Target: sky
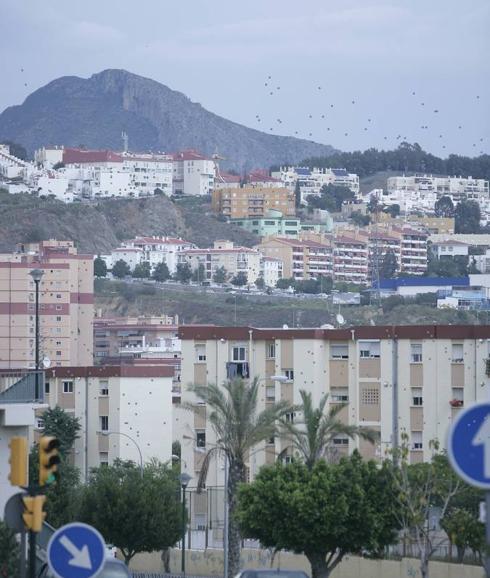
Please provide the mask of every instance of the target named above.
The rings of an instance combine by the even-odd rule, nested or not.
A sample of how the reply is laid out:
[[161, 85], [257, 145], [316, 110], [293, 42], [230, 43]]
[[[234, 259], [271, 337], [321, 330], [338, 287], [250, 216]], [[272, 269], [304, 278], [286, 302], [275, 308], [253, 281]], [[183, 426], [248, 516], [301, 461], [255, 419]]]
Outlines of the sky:
[[486, 0], [294, 0], [188, 0], [180, 2], [161, 0], [86, 0], [82, 2], [19, 0], [3, 2], [0, 11], [0, 111], [11, 105], [19, 104], [34, 90], [61, 76], [72, 75], [87, 77], [108, 68], [122, 68], [153, 79], [183, 93], [218, 115], [268, 133], [296, 136], [335, 146], [341, 150], [363, 150], [370, 147], [394, 149], [405, 138], [440, 156], [455, 153], [473, 156], [490, 152], [490, 2]]

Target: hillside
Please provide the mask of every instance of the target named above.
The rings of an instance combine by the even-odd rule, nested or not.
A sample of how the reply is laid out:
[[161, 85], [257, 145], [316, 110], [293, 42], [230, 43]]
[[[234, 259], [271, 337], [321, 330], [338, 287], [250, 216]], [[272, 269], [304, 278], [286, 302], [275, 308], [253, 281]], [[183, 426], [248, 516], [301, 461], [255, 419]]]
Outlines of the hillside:
[[258, 238], [242, 229], [217, 220], [210, 212], [210, 207], [205, 199], [185, 199], [178, 203], [162, 196], [135, 200], [131, 199], [109, 200], [95, 204], [87, 205], [78, 203], [66, 204], [56, 200], [40, 199], [33, 195], [11, 195], [0, 191], [0, 251], [11, 251], [18, 242], [32, 242], [50, 238], [73, 240], [81, 252], [104, 253], [119, 245], [121, 241], [139, 235], [169, 235], [180, 236], [201, 246], [209, 246], [217, 239], [230, 239], [237, 244], [251, 246], [259, 241]]
[[0, 140], [11, 140], [22, 144], [31, 155], [36, 148], [45, 145], [85, 146], [89, 148], [105, 148], [121, 150], [121, 132], [125, 131], [129, 137], [130, 149], [136, 151], [160, 151], [171, 152], [187, 148], [194, 148], [210, 155], [217, 151], [227, 159], [226, 166], [244, 170], [276, 164], [298, 162], [307, 157], [316, 156], [327, 156], [333, 152], [333, 147], [291, 137], [270, 135], [227, 120], [206, 110], [198, 103], [193, 102], [183, 94], [155, 81], [121, 70], [105, 70], [86, 79], [72, 76], [58, 78], [29, 95], [22, 105], [8, 107], [0, 116]]

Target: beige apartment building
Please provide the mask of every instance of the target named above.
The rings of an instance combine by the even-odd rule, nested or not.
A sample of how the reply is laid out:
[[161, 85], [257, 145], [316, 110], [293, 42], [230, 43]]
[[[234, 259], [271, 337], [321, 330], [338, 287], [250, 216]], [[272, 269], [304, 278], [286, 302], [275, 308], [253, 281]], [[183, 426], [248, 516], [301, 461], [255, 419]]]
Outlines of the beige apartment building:
[[295, 216], [295, 206], [294, 191], [283, 187], [267, 187], [245, 186], [240, 188], [221, 188], [213, 190], [212, 195], [212, 208], [215, 213], [231, 219], [242, 218], [266, 217], [268, 210], [276, 210], [281, 212], [285, 216]]
[[255, 282], [262, 272], [261, 263], [262, 254], [259, 251], [245, 247], [235, 246], [232, 241], [222, 240], [216, 240], [212, 248], [196, 249], [189, 249], [179, 252], [178, 257], [180, 263], [188, 263], [192, 270], [198, 270], [200, 265], [204, 265], [204, 277], [201, 281], [211, 281], [217, 269], [223, 267], [226, 271], [229, 280], [240, 272], [246, 273], [248, 284], [256, 283]]
[[[402, 431], [409, 436], [411, 463], [420, 462], [431, 458], [430, 440], [438, 440], [444, 448], [448, 428], [461, 409], [476, 401], [488, 399], [490, 382], [487, 372], [487, 362], [490, 356], [490, 326], [367, 326], [339, 329], [261, 329], [249, 327], [181, 326], [179, 333], [182, 343], [182, 401], [196, 403], [195, 397], [185, 389], [187, 384], [223, 383], [227, 379], [235, 377], [257, 377], [260, 381], [259, 409], [264, 409], [273, 401], [286, 400], [292, 404], [300, 403], [299, 391], [303, 389], [312, 393], [315, 404], [325, 392], [329, 394], [329, 404], [347, 403], [340, 415], [344, 422], [361, 427], [369, 427], [379, 433], [375, 445], [358, 439], [352, 440], [342, 436], [336, 438], [331, 449], [333, 457], [358, 449], [364, 457], [379, 459], [400, 442]], [[206, 405], [200, 405], [197, 415], [182, 413], [180, 429], [184, 458], [192, 476], [197, 475], [201, 467], [204, 449], [214, 444], [214, 434], [206, 418]], [[294, 456], [292, 450], [284, 439], [272, 439], [252, 453], [248, 465], [251, 477], [255, 476], [262, 464], [274, 462], [280, 452], [285, 451], [288, 460]], [[223, 484], [223, 463], [212, 464], [209, 473], [208, 485]], [[276, 375], [285, 376], [285, 382], [271, 380]], [[299, 420], [301, 416], [291, 413], [288, 419]]]
[[93, 255], [79, 255], [72, 241], [49, 240], [36, 243], [19, 245], [14, 253], [0, 255], [0, 368], [33, 368], [35, 364], [35, 285], [29, 273], [33, 269], [39, 268], [45, 271], [39, 286], [40, 344], [41, 359], [47, 359], [53, 367], [91, 364], [93, 352]]
[[[171, 446], [173, 438], [172, 387], [174, 368], [170, 365], [127, 365], [111, 366], [101, 366], [52, 368], [46, 371], [45, 386], [45, 402], [51, 407], [59, 406], [80, 419], [81, 427], [80, 436], [75, 443], [73, 461], [86, 479], [90, 468], [112, 463], [116, 458], [133, 461], [140, 465], [140, 451], [143, 464], [155, 457], [162, 461], [171, 460]], [[37, 435], [43, 431], [42, 410], [38, 410]]]

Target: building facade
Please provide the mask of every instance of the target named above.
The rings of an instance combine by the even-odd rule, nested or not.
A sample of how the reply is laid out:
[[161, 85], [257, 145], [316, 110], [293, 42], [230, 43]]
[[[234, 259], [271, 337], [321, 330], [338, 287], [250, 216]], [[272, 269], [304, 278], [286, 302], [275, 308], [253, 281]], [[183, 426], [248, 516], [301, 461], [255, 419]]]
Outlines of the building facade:
[[35, 364], [35, 285], [28, 272], [39, 267], [44, 272], [39, 289], [40, 343], [40, 357], [54, 367], [92, 364], [93, 346], [93, 256], [78, 254], [73, 242], [49, 240], [31, 244], [19, 245], [15, 254], [0, 254], [0, 368], [33, 368]]
[[173, 160], [173, 194], [186, 196], [188, 195], [199, 196], [210, 195], [214, 189], [215, 178], [216, 174], [216, 164], [214, 160], [201, 154], [194, 150], [186, 150], [176, 153], [172, 156]]
[[212, 195], [212, 208], [215, 213], [221, 215], [230, 219], [261, 218], [266, 216], [270, 210], [275, 210], [287, 217], [295, 217], [295, 207], [294, 192], [284, 187], [261, 187], [246, 186], [238, 188], [224, 188], [216, 189]]
[[396, 191], [409, 192], [417, 192], [436, 193], [438, 197], [446, 195], [452, 197], [454, 201], [458, 201], [464, 198], [477, 200], [489, 197], [489, 181], [484, 179], [475, 179], [470, 176], [466, 177], [421, 175], [408, 176], [404, 176], [389, 177], [387, 180], [387, 187], [389, 194]]

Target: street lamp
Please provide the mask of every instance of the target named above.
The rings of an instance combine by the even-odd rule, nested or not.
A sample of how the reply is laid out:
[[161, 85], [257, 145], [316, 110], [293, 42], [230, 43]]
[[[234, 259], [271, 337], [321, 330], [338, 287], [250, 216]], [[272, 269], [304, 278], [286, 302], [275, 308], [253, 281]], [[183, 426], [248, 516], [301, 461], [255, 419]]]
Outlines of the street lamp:
[[136, 447], [139, 454], [139, 460], [140, 464], [139, 465], [141, 478], [143, 478], [143, 462], [142, 453], [140, 447], [134, 438], [125, 433], [117, 431], [102, 431], [98, 432], [105, 436], [113, 435], [119, 435], [127, 438], [133, 442]]
[[182, 489], [183, 494], [182, 505], [182, 547], [181, 570], [183, 575], [185, 576], [185, 548], [186, 526], [186, 489], [191, 479], [191, 476], [185, 472], [184, 472], [179, 475], [179, 479]]
[[35, 399], [40, 400], [39, 383], [40, 353], [40, 342], [39, 319], [39, 284], [45, 272], [41, 269], [37, 268], [30, 271], [30, 275], [35, 283], [35, 371], [36, 369], [35, 378]]

